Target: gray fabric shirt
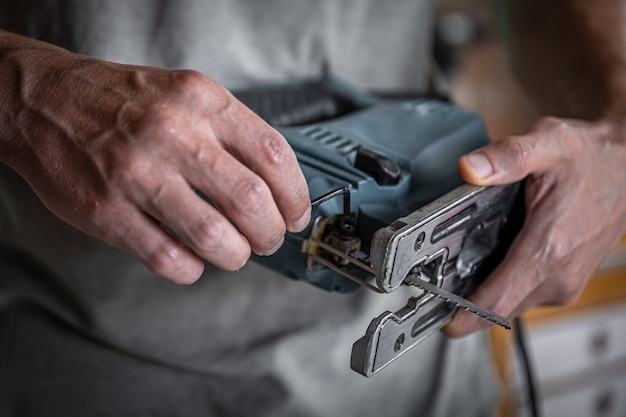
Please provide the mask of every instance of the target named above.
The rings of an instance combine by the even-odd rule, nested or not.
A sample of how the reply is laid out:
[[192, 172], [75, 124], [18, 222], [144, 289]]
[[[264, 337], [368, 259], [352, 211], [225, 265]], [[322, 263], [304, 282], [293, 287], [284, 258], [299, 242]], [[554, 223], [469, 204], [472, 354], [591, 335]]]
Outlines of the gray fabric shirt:
[[[130, 256], [81, 233], [51, 215], [17, 174], [0, 164], [0, 415], [71, 416], [75, 415], [236, 416], [477, 416], [490, 414], [497, 396], [491, 374], [488, 347], [482, 334], [454, 341], [435, 335], [370, 380], [349, 370], [351, 343], [363, 335], [371, 319], [383, 311], [401, 308], [409, 294], [400, 291], [382, 296], [363, 290], [351, 295], [332, 294], [278, 275], [251, 263], [237, 273], [224, 273], [208, 266], [205, 275], [193, 286], [177, 286], [154, 276]], [[426, 1], [339, 0], [302, 1], [286, 0], [76, 1], [6, 0], [0, 4], [0, 27], [52, 42], [75, 51], [119, 62], [197, 69], [232, 88], [261, 82], [320, 77], [325, 67], [335, 75], [362, 87], [389, 90], [423, 89], [428, 82], [431, 5]]]
[[75, 0], [61, 1], [32, 0], [28, 1], [6, 0], [0, 4], [0, 27], [54, 43], [74, 51], [118, 62], [195, 69], [203, 72], [229, 87], [240, 87], [251, 82], [319, 77], [325, 64], [333, 74], [365, 87], [377, 89], [424, 89], [430, 70], [430, 22], [431, 6], [429, 1], [317, 0], [209, 0], [152, 1], [144, 0], [112, 1]]

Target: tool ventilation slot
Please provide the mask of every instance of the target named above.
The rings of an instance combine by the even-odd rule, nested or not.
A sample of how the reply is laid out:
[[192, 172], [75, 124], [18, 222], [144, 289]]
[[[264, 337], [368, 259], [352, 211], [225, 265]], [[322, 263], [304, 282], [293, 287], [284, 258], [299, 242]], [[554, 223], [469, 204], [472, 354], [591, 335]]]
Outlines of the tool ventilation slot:
[[313, 126], [303, 130], [302, 133], [307, 137], [323, 144], [328, 147], [336, 150], [336, 152], [344, 156], [354, 151], [359, 148], [359, 144], [347, 137], [322, 126]]

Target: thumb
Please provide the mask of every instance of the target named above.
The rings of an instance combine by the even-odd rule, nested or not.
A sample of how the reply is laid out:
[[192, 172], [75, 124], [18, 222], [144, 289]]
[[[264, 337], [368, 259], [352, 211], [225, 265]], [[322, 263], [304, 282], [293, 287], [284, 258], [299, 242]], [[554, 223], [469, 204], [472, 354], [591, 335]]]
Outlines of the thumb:
[[458, 163], [459, 172], [465, 181], [475, 185], [495, 185], [512, 183], [523, 179], [529, 175], [542, 173], [548, 168], [555, 165], [562, 155], [562, 151], [559, 146], [559, 141], [545, 136], [551, 136], [538, 132], [534, 132], [526, 135], [516, 136], [511, 136], [474, 151], [461, 157]]

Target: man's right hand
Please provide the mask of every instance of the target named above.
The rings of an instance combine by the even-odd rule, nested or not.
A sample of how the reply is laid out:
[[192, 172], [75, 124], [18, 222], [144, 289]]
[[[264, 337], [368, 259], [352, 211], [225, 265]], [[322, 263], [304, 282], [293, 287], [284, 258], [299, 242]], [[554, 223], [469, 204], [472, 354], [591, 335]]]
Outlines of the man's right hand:
[[[251, 251], [268, 256], [281, 246], [285, 231], [301, 231], [310, 221], [310, 203], [307, 185], [293, 152], [283, 137], [238, 101], [219, 84], [195, 71], [121, 65], [74, 54], [50, 45], [0, 31], [0, 132], [0, 159], [24, 177], [45, 205], [58, 217], [85, 232], [131, 253], [155, 273], [178, 283], [192, 283], [203, 273], [204, 259], [223, 269], [236, 270], [246, 263]], [[197, 195], [196, 190], [206, 194], [217, 208], [208, 204]]]

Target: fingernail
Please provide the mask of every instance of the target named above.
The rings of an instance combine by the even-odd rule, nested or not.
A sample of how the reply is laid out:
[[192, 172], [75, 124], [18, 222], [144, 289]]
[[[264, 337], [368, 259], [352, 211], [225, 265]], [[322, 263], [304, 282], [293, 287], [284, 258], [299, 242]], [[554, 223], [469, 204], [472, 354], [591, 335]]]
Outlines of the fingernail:
[[298, 232], [303, 230], [307, 227], [310, 222], [311, 213], [311, 209], [309, 207], [302, 216], [296, 221], [292, 224], [292, 229], [294, 232]]
[[241, 266], [235, 269], [235, 272], [238, 272], [246, 266], [248, 261], [246, 260]]
[[284, 234], [281, 238], [277, 240], [275, 244], [274, 244], [267, 250], [261, 253], [260, 255], [264, 256], [268, 256], [273, 254], [280, 249], [280, 248], [284, 242]]
[[482, 179], [490, 176], [494, 173], [491, 165], [489, 161], [482, 152], [477, 152], [465, 156], [465, 160], [468, 165], [477, 177]]

